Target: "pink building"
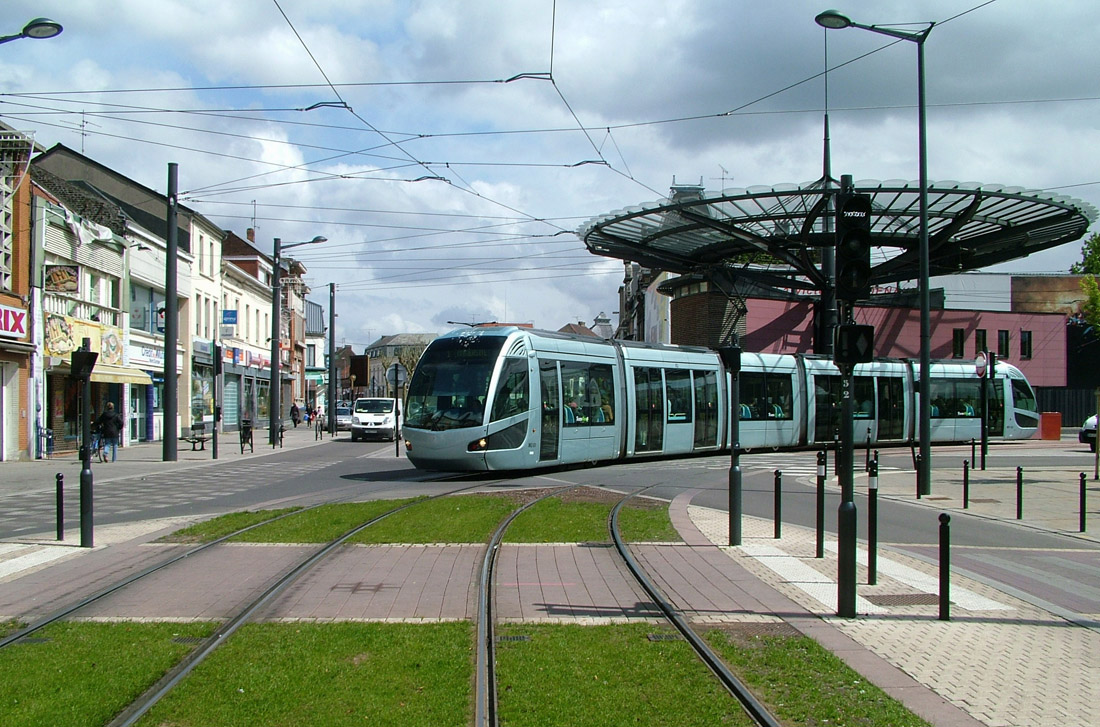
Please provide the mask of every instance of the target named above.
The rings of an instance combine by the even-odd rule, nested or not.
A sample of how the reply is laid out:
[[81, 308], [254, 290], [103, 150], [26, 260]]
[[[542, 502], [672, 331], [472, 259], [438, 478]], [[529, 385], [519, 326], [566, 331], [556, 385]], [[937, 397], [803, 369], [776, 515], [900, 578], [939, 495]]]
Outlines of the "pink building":
[[[973, 359], [978, 351], [987, 349], [1020, 369], [1035, 387], [1066, 387], [1066, 316], [1061, 313], [1022, 313], [952, 310], [931, 310], [931, 358], [936, 359]], [[746, 300], [747, 310], [742, 346], [749, 351], [781, 353], [808, 353], [813, 351], [813, 302], [789, 302], [754, 298]], [[858, 307], [855, 314], [856, 322], [875, 326], [875, 355], [899, 358], [919, 358], [920, 311], [904, 308]]]

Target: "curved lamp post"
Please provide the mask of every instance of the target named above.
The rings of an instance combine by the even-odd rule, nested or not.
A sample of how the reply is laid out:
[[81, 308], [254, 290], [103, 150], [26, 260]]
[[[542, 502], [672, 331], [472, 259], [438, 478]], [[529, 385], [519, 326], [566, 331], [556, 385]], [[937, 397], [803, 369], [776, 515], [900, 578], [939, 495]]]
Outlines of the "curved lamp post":
[[281, 238], [274, 238], [273, 274], [272, 289], [271, 354], [269, 392], [269, 441], [274, 448], [278, 441], [278, 429], [281, 423], [281, 390], [280, 371], [281, 353], [280, 349], [281, 323], [281, 253], [284, 248], [289, 249], [300, 246], [325, 242], [327, 238], [323, 236], [316, 236], [312, 240], [282, 244]]
[[925, 86], [924, 75], [924, 43], [935, 22], [929, 22], [927, 27], [919, 31], [907, 31], [881, 26], [861, 24], [834, 10], [826, 10], [815, 17], [816, 23], [827, 29], [840, 29], [854, 27], [895, 38], [914, 42], [917, 46], [918, 70], [918, 120], [919, 200], [919, 304], [920, 308], [919, 369], [919, 442], [920, 460], [918, 475], [919, 488], [922, 495], [930, 494], [931, 449], [930, 444], [930, 297], [929, 284], [930, 268], [929, 257]]
[[36, 18], [27, 23], [20, 33], [6, 36], [0, 37], [0, 43], [4, 43], [23, 38], [41, 39], [50, 38], [58, 35], [62, 32], [63, 28], [61, 24], [47, 18]]

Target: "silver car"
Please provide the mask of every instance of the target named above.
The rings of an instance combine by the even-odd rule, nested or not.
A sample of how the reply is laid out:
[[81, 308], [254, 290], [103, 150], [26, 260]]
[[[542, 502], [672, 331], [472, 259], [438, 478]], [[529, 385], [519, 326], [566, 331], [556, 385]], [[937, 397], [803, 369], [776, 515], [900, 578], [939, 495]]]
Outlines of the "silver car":
[[1086, 419], [1079, 432], [1079, 442], [1089, 444], [1090, 451], [1095, 452], [1097, 440], [1097, 416], [1094, 415]]
[[348, 407], [336, 407], [336, 427], [337, 431], [351, 431], [354, 421], [351, 409]]

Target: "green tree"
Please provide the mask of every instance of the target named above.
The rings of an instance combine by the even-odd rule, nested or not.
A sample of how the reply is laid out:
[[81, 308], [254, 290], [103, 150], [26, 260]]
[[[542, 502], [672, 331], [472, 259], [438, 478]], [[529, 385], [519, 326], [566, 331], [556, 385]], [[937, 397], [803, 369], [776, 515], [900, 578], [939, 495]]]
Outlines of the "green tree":
[[1080, 282], [1080, 286], [1085, 295], [1085, 299], [1081, 307], [1081, 312], [1082, 316], [1088, 325], [1095, 331], [1100, 331], [1100, 285], [1098, 285], [1096, 277], [1092, 275], [1085, 275]]
[[1074, 274], [1083, 274], [1096, 275], [1100, 274], [1100, 233], [1094, 233], [1085, 240], [1082, 249], [1082, 262], [1072, 264], [1070, 272]]

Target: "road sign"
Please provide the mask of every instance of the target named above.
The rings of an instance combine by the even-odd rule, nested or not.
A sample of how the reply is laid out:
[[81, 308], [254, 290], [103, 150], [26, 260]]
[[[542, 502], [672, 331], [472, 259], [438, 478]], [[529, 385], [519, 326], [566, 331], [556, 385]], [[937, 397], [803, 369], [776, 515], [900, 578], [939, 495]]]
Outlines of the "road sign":
[[985, 353], [979, 352], [974, 360], [977, 377], [981, 378], [985, 376], [987, 368], [987, 359]]
[[388, 383], [392, 386], [404, 386], [407, 379], [407, 369], [399, 363], [395, 363], [387, 368], [386, 375]]

